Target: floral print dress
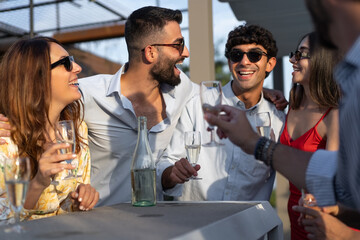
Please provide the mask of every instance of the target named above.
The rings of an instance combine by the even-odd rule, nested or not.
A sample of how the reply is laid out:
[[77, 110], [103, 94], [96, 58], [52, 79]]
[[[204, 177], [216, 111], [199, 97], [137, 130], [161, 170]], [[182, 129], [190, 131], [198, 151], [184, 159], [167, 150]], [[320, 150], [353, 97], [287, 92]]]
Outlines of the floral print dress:
[[[24, 209], [22, 217], [26, 219], [34, 219], [52, 216], [72, 211], [72, 204], [69, 195], [72, 191], [75, 191], [80, 183], [89, 184], [90, 182], [90, 169], [91, 165], [90, 154], [88, 146], [83, 144], [77, 158], [72, 161], [78, 163], [77, 178], [65, 180], [61, 180], [69, 173], [65, 170], [55, 175], [54, 184], [50, 184], [43, 192], [39, 198], [36, 205], [32, 210]], [[17, 156], [17, 146], [13, 143], [9, 137], [2, 139], [6, 140], [6, 144], [0, 145], [0, 221], [9, 219], [13, 216], [10, 205], [6, 197], [6, 190], [4, 176], [3, 172], [5, 157], [11, 158], [12, 157]], [[88, 144], [87, 137], [87, 126], [84, 121], [80, 126], [80, 133], [85, 143]]]

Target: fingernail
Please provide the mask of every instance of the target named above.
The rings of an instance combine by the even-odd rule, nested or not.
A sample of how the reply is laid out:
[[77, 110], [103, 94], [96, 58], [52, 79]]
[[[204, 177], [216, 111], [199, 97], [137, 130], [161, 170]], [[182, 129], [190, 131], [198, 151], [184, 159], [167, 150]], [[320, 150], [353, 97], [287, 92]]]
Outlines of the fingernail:
[[84, 207], [82, 206], [79, 207], [80, 210], [84, 210]]
[[75, 193], [75, 198], [78, 198], [79, 194], [77, 193]]
[[78, 156], [76, 154], [72, 154], [72, 157], [75, 158]]
[[78, 201], [81, 202], [82, 202], [82, 198], [79, 198]]
[[87, 208], [86, 211], [89, 211], [89, 208]]

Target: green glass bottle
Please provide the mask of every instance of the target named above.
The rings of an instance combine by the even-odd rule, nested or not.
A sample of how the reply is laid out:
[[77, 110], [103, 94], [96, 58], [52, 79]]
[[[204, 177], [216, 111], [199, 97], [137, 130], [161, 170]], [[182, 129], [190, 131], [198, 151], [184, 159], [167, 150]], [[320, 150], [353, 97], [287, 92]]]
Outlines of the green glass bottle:
[[147, 118], [141, 115], [138, 119], [138, 137], [137, 142], [133, 156], [131, 168], [131, 174], [132, 196], [132, 205], [141, 207], [144, 206], [152, 206], [156, 205], [156, 182], [155, 163], [153, 159], [152, 153], [149, 145], [147, 133]]

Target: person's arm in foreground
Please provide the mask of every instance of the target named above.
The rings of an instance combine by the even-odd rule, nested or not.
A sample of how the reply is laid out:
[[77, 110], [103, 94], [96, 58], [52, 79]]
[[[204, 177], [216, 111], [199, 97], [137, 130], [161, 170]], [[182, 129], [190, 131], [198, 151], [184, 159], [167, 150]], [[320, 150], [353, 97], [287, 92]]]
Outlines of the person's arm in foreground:
[[[223, 105], [219, 109], [226, 114], [219, 117], [211, 114], [206, 114], [205, 118], [210, 124], [218, 127], [217, 132], [220, 138], [228, 137], [233, 143], [241, 147], [247, 154], [253, 154], [257, 143], [260, 137], [257, 133], [253, 131], [247, 119], [245, 112], [229, 106]], [[274, 149], [272, 160], [272, 166], [298, 187], [299, 189], [306, 188], [305, 184], [305, 175], [307, 166], [312, 154], [311, 152], [305, 152], [286, 146], [280, 144]]]

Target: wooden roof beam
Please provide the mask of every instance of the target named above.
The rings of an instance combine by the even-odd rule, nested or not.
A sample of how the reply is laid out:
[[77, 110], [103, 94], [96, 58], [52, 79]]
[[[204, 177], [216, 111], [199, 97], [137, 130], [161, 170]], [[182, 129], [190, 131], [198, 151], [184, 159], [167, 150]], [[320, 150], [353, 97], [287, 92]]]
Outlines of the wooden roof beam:
[[60, 32], [54, 34], [53, 37], [63, 44], [77, 43], [97, 40], [113, 38], [118, 37], [123, 37], [125, 33], [125, 23], [118, 23], [120, 24], [115, 24], [98, 27], [96, 27], [89, 29], [78, 30], [74, 31]]

